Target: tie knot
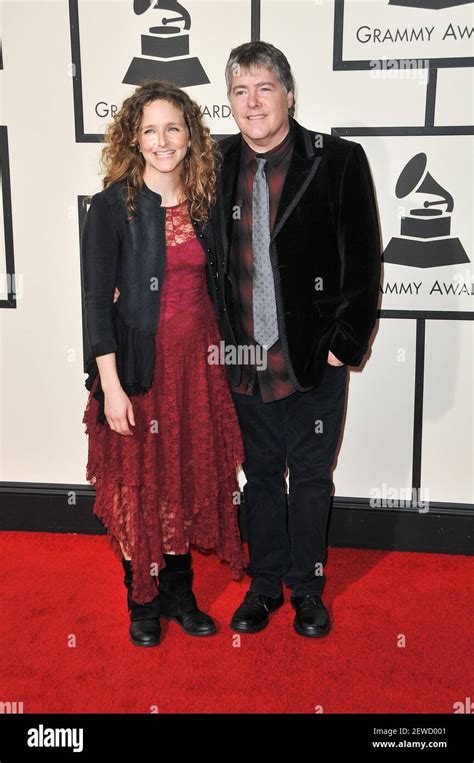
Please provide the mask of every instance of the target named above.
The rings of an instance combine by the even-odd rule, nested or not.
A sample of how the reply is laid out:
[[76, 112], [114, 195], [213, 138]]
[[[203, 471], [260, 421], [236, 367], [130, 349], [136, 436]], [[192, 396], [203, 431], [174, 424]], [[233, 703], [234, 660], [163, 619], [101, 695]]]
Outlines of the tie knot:
[[255, 159], [257, 164], [257, 172], [263, 173], [265, 165], [267, 161], [267, 159], [266, 158], [258, 157], [256, 155]]

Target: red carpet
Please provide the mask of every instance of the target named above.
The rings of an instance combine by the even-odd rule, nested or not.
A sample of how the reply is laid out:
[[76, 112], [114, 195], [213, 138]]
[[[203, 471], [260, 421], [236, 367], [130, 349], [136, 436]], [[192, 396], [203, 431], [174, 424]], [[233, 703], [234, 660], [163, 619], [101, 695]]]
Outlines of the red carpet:
[[[307, 639], [297, 635], [292, 626], [293, 612], [289, 603], [290, 591], [285, 588], [286, 604], [272, 616], [269, 627], [259, 634], [240, 636], [229, 629], [228, 621], [248, 588], [249, 578], [239, 583], [231, 581], [228, 565], [194, 550], [195, 590], [200, 605], [216, 619], [220, 632], [209, 638], [188, 637], [176, 623], [163, 620], [162, 645], [150, 648], [135, 647], [128, 638], [128, 616], [122, 566], [107, 545], [105, 536], [4, 532], [0, 534], [2, 603], [3, 609], [1, 621], [2, 701], [23, 702], [23, 713], [148, 713], [157, 708], [160, 713], [214, 712], [235, 713], [314, 713], [319, 705], [325, 713], [453, 713], [453, 704], [474, 696], [474, 658], [473, 625], [474, 561], [473, 557], [340, 549], [330, 548], [324, 601], [332, 616], [333, 629], [325, 639]], [[398, 646], [402, 634], [406, 646]]]

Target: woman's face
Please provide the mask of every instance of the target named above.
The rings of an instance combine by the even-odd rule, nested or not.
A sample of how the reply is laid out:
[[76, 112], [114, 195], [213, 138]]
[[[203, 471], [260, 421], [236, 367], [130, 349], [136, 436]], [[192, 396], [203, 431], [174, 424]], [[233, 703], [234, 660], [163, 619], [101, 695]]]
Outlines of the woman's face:
[[179, 175], [181, 171], [181, 164], [191, 144], [182, 111], [171, 103], [164, 100], [156, 100], [144, 106], [138, 136], [139, 148], [145, 160], [148, 171], [166, 174], [175, 173]]

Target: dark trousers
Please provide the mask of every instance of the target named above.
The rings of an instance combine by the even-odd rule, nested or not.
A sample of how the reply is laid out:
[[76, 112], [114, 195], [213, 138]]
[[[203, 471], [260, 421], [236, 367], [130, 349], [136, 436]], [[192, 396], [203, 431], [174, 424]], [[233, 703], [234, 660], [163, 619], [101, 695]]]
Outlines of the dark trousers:
[[[327, 554], [327, 527], [333, 487], [332, 470], [341, 429], [348, 372], [347, 366], [332, 366], [327, 363], [319, 387], [306, 392], [297, 391], [284, 399], [263, 403], [257, 381], [252, 396], [232, 391], [245, 449], [245, 461], [242, 465], [247, 481], [243, 488], [246, 504], [250, 564], [246, 570], [252, 578], [250, 589], [273, 597], [280, 596], [282, 577], [294, 596], [310, 593], [321, 594], [326, 581], [324, 570]], [[287, 515], [285, 474], [287, 464], [289, 469], [289, 494]]]

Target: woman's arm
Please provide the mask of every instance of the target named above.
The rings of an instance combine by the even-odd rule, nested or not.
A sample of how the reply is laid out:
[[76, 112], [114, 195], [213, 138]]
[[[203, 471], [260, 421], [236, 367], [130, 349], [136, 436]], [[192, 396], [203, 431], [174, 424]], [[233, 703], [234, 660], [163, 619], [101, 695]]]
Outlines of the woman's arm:
[[93, 195], [83, 228], [81, 238], [81, 260], [83, 279], [86, 322], [86, 327], [92, 355], [95, 357], [116, 352], [116, 343], [114, 333], [112, 315], [112, 298], [115, 289], [120, 250], [120, 237], [112, 219], [111, 213], [101, 192]]
[[104, 392], [104, 414], [111, 429], [116, 432], [123, 435], [134, 435], [128, 424], [135, 426], [135, 421], [132, 403], [122, 388], [116, 369], [115, 353], [110, 353], [97, 357], [97, 364], [99, 371], [102, 388]]
[[128, 424], [135, 425], [132, 404], [122, 388], [116, 368], [116, 343], [113, 326], [112, 311], [112, 302], [116, 281], [120, 250], [120, 238], [102, 194], [98, 193], [93, 196], [85, 221], [81, 238], [81, 257], [87, 332], [92, 355], [96, 360], [104, 396], [104, 413], [112, 430], [125, 435], [133, 435]]

